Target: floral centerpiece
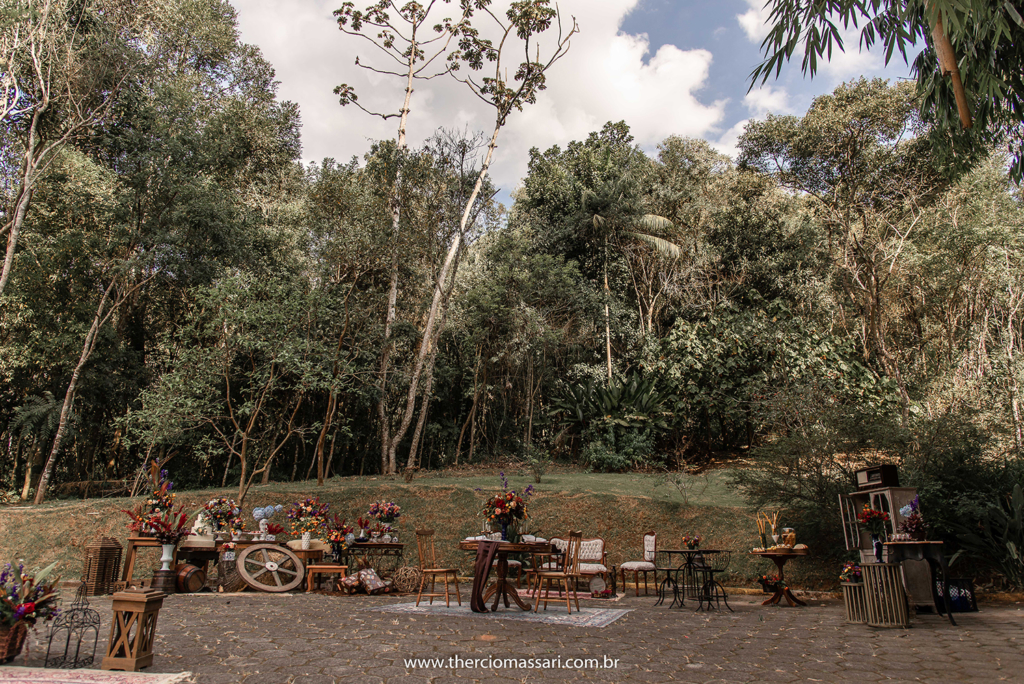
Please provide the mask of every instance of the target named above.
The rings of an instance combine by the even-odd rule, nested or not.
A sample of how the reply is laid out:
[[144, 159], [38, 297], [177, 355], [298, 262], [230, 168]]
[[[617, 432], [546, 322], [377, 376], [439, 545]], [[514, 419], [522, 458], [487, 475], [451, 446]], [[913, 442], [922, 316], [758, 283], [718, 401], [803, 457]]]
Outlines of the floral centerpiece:
[[28, 628], [34, 626], [39, 620], [50, 621], [58, 612], [58, 593], [56, 589], [59, 579], [48, 580], [57, 563], [56, 562], [34, 575], [26, 572], [23, 563], [16, 566], [7, 562], [0, 570], [0, 663], [15, 656], [20, 652], [26, 638]]
[[[521, 495], [515, 491], [508, 488], [508, 481], [503, 472], [499, 474], [502, 482], [502, 492], [488, 498], [484, 505], [484, 514], [486, 520], [501, 524], [502, 534], [502, 540], [509, 540], [509, 527], [528, 518], [526, 498], [533, 494], [533, 485], [528, 485]], [[513, 537], [518, 536], [513, 526]], [[511, 541], [517, 541], [514, 537]]]
[[280, 534], [284, 532], [284, 526], [274, 523], [268, 523], [265, 537], [267, 541], [275, 541], [276, 535]]
[[382, 523], [389, 524], [395, 523], [401, 515], [401, 508], [396, 503], [385, 501], [377, 501], [370, 504], [367, 516]]
[[347, 524], [345, 519], [339, 519], [338, 515], [334, 514], [332, 521], [327, 524], [328, 532], [326, 540], [332, 547], [332, 551], [336, 562], [340, 562], [340, 558], [342, 554], [354, 538], [353, 533], [353, 527]]
[[326, 525], [329, 508], [329, 504], [320, 502], [318, 496], [293, 503], [288, 510], [287, 516], [290, 522], [291, 532], [301, 536], [303, 549], [308, 549], [312, 533], [321, 531]]
[[839, 577], [840, 581], [849, 583], [860, 582], [862, 578], [862, 574], [860, 565], [852, 561], [847, 561], [844, 565]]
[[261, 537], [265, 539], [269, 532], [270, 518], [277, 513], [283, 510], [283, 506], [279, 504], [277, 505], [269, 505], [265, 507], [258, 507], [253, 509], [252, 516], [259, 526]]
[[696, 534], [692, 536], [688, 535], [683, 537], [682, 541], [686, 548], [691, 550], [698, 549], [702, 540], [701, 534]]
[[914, 500], [900, 509], [900, 514], [905, 518], [899, 525], [898, 532], [902, 534], [907, 535], [910, 540], [920, 541], [924, 541], [927, 527], [922, 518], [920, 511], [920, 504], [919, 497], [915, 496]]
[[237, 505], [234, 500], [222, 497], [208, 501], [204, 506], [204, 511], [214, 527], [215, 531], [222, 531], [229, 528], [233, 520], [240, 516], [241, 510]]
[[890, 519], [889, 513], [883, 511], [872, 509], [869, 504], [865, 504], [862, 510], [857, 516], [858, 524], [864, 527], [872, 536], [872, 541], [876, 562], [882, 563], [882, 543], [880, 536], [885, 534], [886, 524]]
[[154, 530], [154, 536], [162, 544], [161, 571], [171, 571], [170, 565], [174, 558], [174, 549], [183, 539], [191, 534], [190, 530], [185, 527], [188, 516], [180, 506], [178, 511], [166, 510], [160, 515], [152, 515], [149, 519], [147, 524]]
[[369, 529], [371, 526], [371, 522], [360, 516], [356, 522], [356, 529], [358, 530], [357, 539], [363, 541], [364, 541], [370, 538], [370, 533]]

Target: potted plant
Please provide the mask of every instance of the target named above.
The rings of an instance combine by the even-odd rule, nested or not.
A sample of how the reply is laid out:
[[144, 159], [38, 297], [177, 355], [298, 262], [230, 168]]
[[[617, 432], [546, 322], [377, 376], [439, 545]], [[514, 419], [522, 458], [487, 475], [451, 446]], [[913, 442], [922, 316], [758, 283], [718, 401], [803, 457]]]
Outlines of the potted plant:
[[846, 583], [858, 583], [862, 581], [862, 574], [860, 565], [852, 561], [847, 561], [844, 565], [839, 577], [840, 581]]
[[785, 591], [787, 587], [777, 576], [763, 574], [758, 577], [757, 581], [762, 587], [765, 594], [772, 594], [781, 591]]
[[268, 523], [266, 533], [264, 536], [264, 540], [270, 542], [276, 541], [276, 536], [284, 532], [284, 527], [275, 523]]
[[692, 536], [688, 535], [683, 537], [682, 541], [686, 548], [692, 550], [698, 549], [702, 540], [701, 534], [696, 534]]
[[259, 526], [260, 534], [261, 539], [265, 540], [268, 532], [269, 519], [275, 514], [283, 510], [283, 506], [279, 504], [277, 505], [269, 505], [265, 507], [258, 507], [253, 509], [252, 516]]
[[312, 533], [322, 530], [326, 524], [329, 511], [329, 504], [319, 502], [318, 496], [293, 503], [289, 509], [287, 516], [290, 522], [292, 534], [301, 535], [302, 549], [307, 550], [310, 544]]
[[347, 524], [345, 519], [339, 519], [338, 515], [334, 514], [333, 519], [327, 526], [329, 531], [326, 541], [331, 544], [335, 562], [340, 562], [341, 556], [354, 539], [352, 526]]
[[55, 562], [36, 574], [26, 573], [23, 563], [16, 566], [7, 562], [0, 570], [0, 663], [7, 663], [20, 653], [30, 627], [34, 627], [39, 620], [50, 621], [57, 613], [58, 593], [56, 589], [59, 579], [48, 579], [57, 563]]
[[[385, 501], [376, 501], [371, 504], [367, 513], [368, 517], [375, 520], [384, 525], [391, 526], [398, 520], [401, 515], [401, 508], [393, 502]], [[378, 534], [386, 533], [378, 525]], [[390, 532], [391, 528], [390, 526], [387, 532]]]

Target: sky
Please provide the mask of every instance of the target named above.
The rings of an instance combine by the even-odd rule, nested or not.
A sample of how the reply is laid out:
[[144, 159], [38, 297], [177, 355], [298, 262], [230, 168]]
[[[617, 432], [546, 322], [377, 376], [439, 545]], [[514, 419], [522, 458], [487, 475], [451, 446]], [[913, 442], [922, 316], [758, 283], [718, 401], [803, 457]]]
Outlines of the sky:
[[[505, 202], [526, 173], [530, 147], [543, 149], [585, 138], [608, 121], [626, 120], [638, 145], [655, 155], [658, 143], [671, 135], [706, 139], [723, 154], [736, 155], [736, 142], [748, 121], [770, 114], [803, 114], [816, 96], [830, 92], [842, 82], [859, 77], [909, 78], [909, 69], [898, 56], [886, 67], [879, 53], [857, 51], [857, 33], [851, 32], [846, 39], [847, 52], [834, 54], [812, 80], [803, 76], [798, 60], [784, 68], [780, 77], [748, 92], [750, 72], [761, 62], [760, 44], [767, 32], [763, 0], [558, 0], [563, 23], [568, 26], [574, 16], [581, 32], [572, 38], [570, 50], [548, 73], [547, 89], [539, 94], [537, 103], [511, 115], [500, 135], [491, 176], [501, 188], [498, 199]], [[342, 108], [332, 90], [343, 82], [353, 87], [362, 105], [374, 111], [395, 112], [401, 107], [404, 84], [400, 79], [379, 75], [355, 65], [355, 58], [377, 67], [387, 66], [377, 48], [366, 41], [340, 32], [332, 15], [342, 0], [231, 0], [238, 13], [242, 41], [257, 45], [276, 70], [280, 98], [298, 102], [302, 117], [303, 160], [307, 163], [332, 158], [344, 162], [367, 151], [372, 141], [396, 137], [397, 119], [381, 120], [350, 106]], [[492, 131], [494, 112], [460, 85], [446, 78], [417, 83], [410, 109], [408, 142], [416, 147], [441, 127]]]

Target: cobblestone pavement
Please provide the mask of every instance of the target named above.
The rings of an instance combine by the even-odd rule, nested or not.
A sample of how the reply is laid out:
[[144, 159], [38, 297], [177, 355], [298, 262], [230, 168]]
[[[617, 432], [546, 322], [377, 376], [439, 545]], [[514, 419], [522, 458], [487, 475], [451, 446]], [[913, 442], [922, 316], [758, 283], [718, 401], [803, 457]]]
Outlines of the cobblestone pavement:
[[[735, 613], [707, 613], [653, 606], [654, 597], [628, 597], [614, 603], [587, 600], [588, 607], [632, 608], [628, 614], [605, 628], [584, 628], [504, 620], [498, 614], [458, 618], [387, 613], [374, 608], [390, 602], [409, 602], [407, 597], [242, 594], [171, 596], [159, 616], [155, 663], [149, 671], [194, 672], [194, 681], [203, 684], [332, 684], [336, 682], [396, 683], [527, 682], [592, 680], [614, 682], [833, 682], [838, 681], [971, 682], [1024, 681], [1024, 609], [1020, 606], [982, 606], [982, 612], [958, 615], [959, 628], [934, 615], [918, 616], [911, 629], [877, 629], [845, 623], [841, 600], [819, 600], [804, 608], [762, 608], [754, 595], [731, 598]], [[449, 657], [472, 658], [596, 658], [599, 666], [564, 669], [492, 669], [448, 667]], [[92, 601], [105, 620], [98, 651], [103, 651], [109, 631], [110, 597]], [[406, 667], [406, 658], [443, 658], [443, 667]], [[28, 665], [41, 665], [45, 643], [32, 646]], [[617, 667], [603, 668], [606, 659], [618, 659]]]

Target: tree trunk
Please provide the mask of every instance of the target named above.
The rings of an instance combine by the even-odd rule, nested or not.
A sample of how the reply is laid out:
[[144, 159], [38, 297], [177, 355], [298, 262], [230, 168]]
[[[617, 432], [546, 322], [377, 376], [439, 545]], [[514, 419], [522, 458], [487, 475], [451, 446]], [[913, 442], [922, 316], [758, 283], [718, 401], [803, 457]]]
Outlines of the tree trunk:
[[609, 305], [610, 295], [610, 289], [608, 279], [608, 240], [606, 235], [604, 243], [604, 263], [603, 274], [604, 278], [605, 314], [606, 350], [607, 376], [608, 383], [610, 384], [612, 377], [612, 363], [610, 333], [610, 309]]
[[104, 292], [87, 335], [78, 361], [73, 371], [61, 410], [58, 426], [53, 445], [42, 472], [34, 501], [35, 504], [41, 504], [44, 500], [49, 481], [51, 477], [57, 456], [60, 451], [70, 418], [78, 382], [82, 369], [93, 351], [98, 331], [109, 313], [105, 315], [104, 311], [110, 295], [117, 281], [115, 276]]

